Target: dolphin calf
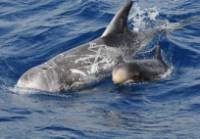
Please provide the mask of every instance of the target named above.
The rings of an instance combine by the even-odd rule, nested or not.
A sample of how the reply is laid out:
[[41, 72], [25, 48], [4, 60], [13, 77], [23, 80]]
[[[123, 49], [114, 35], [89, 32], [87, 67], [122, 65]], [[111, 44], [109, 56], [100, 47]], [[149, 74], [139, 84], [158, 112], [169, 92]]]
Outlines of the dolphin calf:
[[147, 33], [139, 33], [133, 32], [128, 29], [128, 18], [129, 12], [132, 6], [133, 2], [129, 0], [115, 15], [111, 21], [102, 35], [98, 38], [92, 41], [72, 49], [64, 52], [54, 57], [46, 62], [32, 68], [25, 72], [19, 79], [16, 85], [17, 87], [24, 88], [40, 90], [52, 92], [80, 88], [83, 86], [96, 82], [110, 75], [111, 75], [113, 67], [119, 63], [121, 57], [130, 57], [145, 46], [145, 43], [153, 33], [150, 35]]
[[112, 79], [113, 83], [117, 84], [121, 84], [129, 82], [138, 82], [149, 81], [154, 80], [161, 79], [164, 74], [169, 70], [169, 66], [166, 64], [161, 55], [160, 45], [156, 47], [155, 57], [154, 59], [136, 60], [134, 60], [130, 62], [124, 62], [120, 63], [113, 69], [112, 74]]

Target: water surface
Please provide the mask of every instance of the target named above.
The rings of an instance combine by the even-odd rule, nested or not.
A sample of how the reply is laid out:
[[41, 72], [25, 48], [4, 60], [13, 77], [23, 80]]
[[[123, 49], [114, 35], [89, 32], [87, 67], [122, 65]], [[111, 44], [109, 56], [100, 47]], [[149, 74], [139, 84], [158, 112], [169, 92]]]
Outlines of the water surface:
[[[63, 94], [50, 94], [46, 92], [39, 92], [27, 95], [18, 94], [13, 88], [19, 78], [26, 70], [47, 60], [60, 53], [96, 38], [101, 35], [105, 28], [116, 12], [125, 2], [120, 0], [61, 0], [57, 1], [49, 0], [44, 1], [32, 0], [23, 1], [1, 0], [0, 5], [0, 135], [2, 139], [34, 139], [38, 138], [45, 139], [56, 139], [95, 138], [100, 139], [121, 138], [125, 139], [142, 138], [170, 138], [200, 138], [200, 68], [200, 23], [196, 22], [157, 38], [147, 46], [150, 48], [159, 42], [163, 51], [163, 55], [168, 63], [173, 66], [173, 72], [168, 78], [158, 81], [122, 86], [114, 86], [109, 78], [92, 87], [81, 91], [73, 92], [66, 92]], [[171, 23], [183, 21], [194, 16], [198, 17], [200, 14], [200, 4], [198, 0], [144, 0], [137, 1], [130, 15], [130, 25], [143, 28], [146, 24], [151, 25], [152, 21], [142, 19], [147, 17], [153, 19], [153, 24], [162, 21]], [[132, 20], [138, 15], [142, 20]], [[146, 58], [150, 54], [146, 53], [142, 57]]]

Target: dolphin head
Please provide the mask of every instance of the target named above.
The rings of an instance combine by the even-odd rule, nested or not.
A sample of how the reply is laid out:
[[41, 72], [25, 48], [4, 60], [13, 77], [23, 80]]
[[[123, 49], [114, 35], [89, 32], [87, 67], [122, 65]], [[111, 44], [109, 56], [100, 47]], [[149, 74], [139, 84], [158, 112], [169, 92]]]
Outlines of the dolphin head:
[[37, 89], [40, 90], [46, 90], [48, 87], [48, 85], [44, 76], [45, 76], [47, 71], [45, 69], [41, 69], [41, 68], [36, 67], [34, 68], [33, 68], [24, 73], [20, 78], [17, 83], [16, 86], [22, 88], [36, 89], [37, 91]]
[[140, 70], [137, 64], [133, 63], [121, 63], [115, 67], [112, 72], [112, 80], [115, 84], [119, 84], [124, 83], [131, 81], [134, 82], [138, 81], [141, 77], [140, 72]]

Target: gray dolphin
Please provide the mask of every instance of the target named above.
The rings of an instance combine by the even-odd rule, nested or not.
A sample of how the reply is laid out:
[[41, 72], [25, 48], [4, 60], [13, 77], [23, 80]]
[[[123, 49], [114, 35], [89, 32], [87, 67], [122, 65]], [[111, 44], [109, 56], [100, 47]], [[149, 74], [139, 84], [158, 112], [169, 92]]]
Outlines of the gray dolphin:
[[110, 75], [114, 66], [119, 63], [120, 57], [130, 57], [145, 46], [145, 43], [153, 33], [146, 33], [141, 32], [139, 33], [131, 32], [128, 28], [127, 22], [129, 13], [133, 2], [129, 0], [116, 14], [107, 27], [103, 34], [98, 38], [92, 41], [62, 53], [56, 56], [44, 63], [34, 67], [25, 72], [20, 78], [15, 86], [22, 88], [26, 88], [47, 91], [52, 92], [73, 89], [80, 88], [84, 86], [98, 81]]
[[161, 79], [164, 74], [170, 69], [168, 65], [166, 64], [161, 55], [160, 45], [156, 47], [155, 58], [153, 59], [137, 60], [133, 60], [130, 62], [124, 62], [120, 63], [113, 69], [112, 74], [112, 79], [113, 83], [117, 84], [121, 84], [129, 82], [138, 82], [149, 81], [154, 80]]

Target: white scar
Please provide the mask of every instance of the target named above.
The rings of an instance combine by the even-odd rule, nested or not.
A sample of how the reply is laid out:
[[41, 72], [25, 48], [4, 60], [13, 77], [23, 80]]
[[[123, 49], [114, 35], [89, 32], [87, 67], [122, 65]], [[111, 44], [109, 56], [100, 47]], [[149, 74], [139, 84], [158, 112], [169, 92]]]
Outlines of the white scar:
[[70, 69], [71, 72], [75, 74], [79, 74], [83, 76], [87, 76], [83, 71], [75, 69]]
[[84, 63], [90, 64], [90, 68], [88, 70], [88, 74], [93, 74], [98, 72], [100, 68], [100, 64], [103, 64], [103, 68], [102, 66], [101, 69], [106, 69], [110, 66], [114, 65], [114, 59], [116, 59], [122, 53], [116, 48], [110, 47], [106, 45], [103, 44], [99, 45], [95, 44], [97, 43], [89, 43], [88, 51], [93, 52], [92, 54], [86, 55], [76, 60], [75, 63], [83, 62]]

